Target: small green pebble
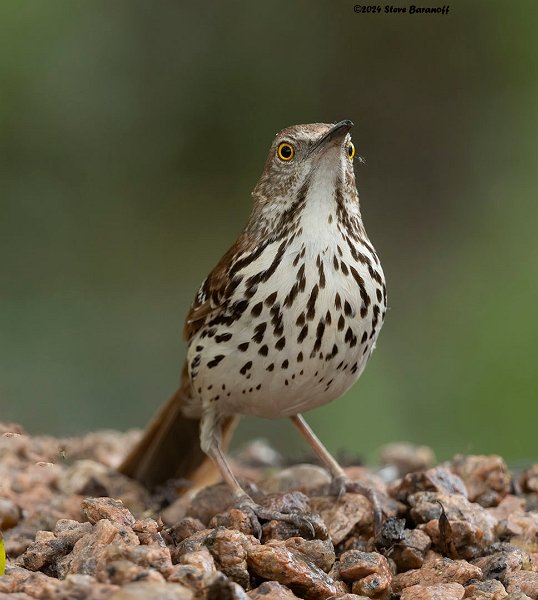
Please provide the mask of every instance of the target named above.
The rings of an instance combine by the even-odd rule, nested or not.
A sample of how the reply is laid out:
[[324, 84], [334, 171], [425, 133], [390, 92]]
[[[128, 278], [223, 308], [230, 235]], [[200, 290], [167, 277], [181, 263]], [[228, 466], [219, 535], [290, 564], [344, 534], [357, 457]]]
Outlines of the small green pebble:
[[3, 537], [0, 531], [0, 576], [4, 575], [5, 571], [5, 551]]

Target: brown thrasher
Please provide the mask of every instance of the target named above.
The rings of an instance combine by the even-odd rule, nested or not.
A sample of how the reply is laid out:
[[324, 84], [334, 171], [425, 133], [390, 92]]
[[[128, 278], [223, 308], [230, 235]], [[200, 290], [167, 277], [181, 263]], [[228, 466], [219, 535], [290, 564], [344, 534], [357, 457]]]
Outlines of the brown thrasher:
[[349, 133], [353, 123], [347, 119], [336, 124], [295, 125], [280, 132], [273, 142], [263, 172], [253, 192], [254, 205], [245, 229], [200, 287], [185, 323], [184, 334], [189, 346], [180, 389], [159, 412], [120, 470], [151, 488], [175, 476], [198, 481], [209, 455], [243, 507], [254, 519], [278, 518], [297, 523], [302, 519], [297, 515], [268, 513], [247, 496], [229, 467], [222, 448], [240, 414], [269, 418], [289, 417], [333, 476], [333, 492], [354, 491], [368, 495], [373, 503], [377, 527], [380, 519], [379, 505], [372, 492], [357, 482], [352, 483], [299, 414], [329, 402], [343, 394], [361, 374], [374, 347], [386, 310], [386, 287], [380, 262], [363, 226], [353, 168], [354, 148]]

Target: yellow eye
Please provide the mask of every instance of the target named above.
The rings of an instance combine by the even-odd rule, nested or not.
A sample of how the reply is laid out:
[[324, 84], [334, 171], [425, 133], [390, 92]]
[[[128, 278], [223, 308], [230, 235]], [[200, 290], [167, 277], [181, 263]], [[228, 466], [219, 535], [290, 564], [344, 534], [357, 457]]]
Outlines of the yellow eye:
[[353, 143], [350, 142], [347, 148], [347, 154], [349, 159], [353, 159], [353, 158], [355, 155], [355, 148], [353, 144]]
[[284, 161], [290, 161], [294, 157], [295, 151], [292, 145], [286, 142], [282, 142], [278, 147], [277, 153], [279, 158]]

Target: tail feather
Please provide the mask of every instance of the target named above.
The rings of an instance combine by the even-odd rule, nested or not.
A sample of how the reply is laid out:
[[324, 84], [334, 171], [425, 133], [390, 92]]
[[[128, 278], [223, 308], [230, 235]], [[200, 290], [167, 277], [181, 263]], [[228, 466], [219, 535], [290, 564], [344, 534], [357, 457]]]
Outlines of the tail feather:
[[[201, 449], [199, 440], [200, 420], [184, 417], [182, 410], [188, 397], [188, 387], [184, 384], [159, 411], [147, 427], [142, 437], [124, 460], [118, 471], [138, 481], [150, 490], [172, 478], [183, 478], [189, 480], [196, 489], [219, 480], [219, 473], [214, 464]], [[231, 417], [223, 421], [223, 443], [229, 441], [237, 420]]]

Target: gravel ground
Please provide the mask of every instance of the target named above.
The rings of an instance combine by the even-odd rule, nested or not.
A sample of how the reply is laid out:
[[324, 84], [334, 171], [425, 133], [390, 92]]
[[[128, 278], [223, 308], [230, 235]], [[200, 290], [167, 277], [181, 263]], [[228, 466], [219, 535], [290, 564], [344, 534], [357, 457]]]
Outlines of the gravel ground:
[[177, 490], [186, 486], [184, 481], [173, 482], [151, 494], [113, 469], [139, 434], [108, 431], [67, 439], [28, 435], [17, 425], [0, 423], [0, 529], [4, 536], [7, 558], [5, 575], [0, 577], [0, 599], [119, 600], [157, 599], [168, 600], [357, 599], [373, 598], [383, 600], [538, 599], [538, 464], [514, 476], [499, 456], [457, 456], [449, 462], [437, 466], [430, 450], [397, 443], [381, 450], [381, 465], [376, 471], [350, 465], [347, 474], [376, 488], [386, 516], [381, 535], [373, 539], [371, 506], [361, 495], [345, 494], [340, 500], [326, 496], [329, 477], [321, 467], [307, 463], [283, 467], [277, 454], [261, 442], [251, 444], [235, 457], [234, 466], [259, 504], [281, 511], [309, 515], [315, 526], [315, 537], [288, 523], [265, 521], [261, 540], [254, 537], [248, 516], [233, 507], [227, 488], [220, 484], [177, 498]]

